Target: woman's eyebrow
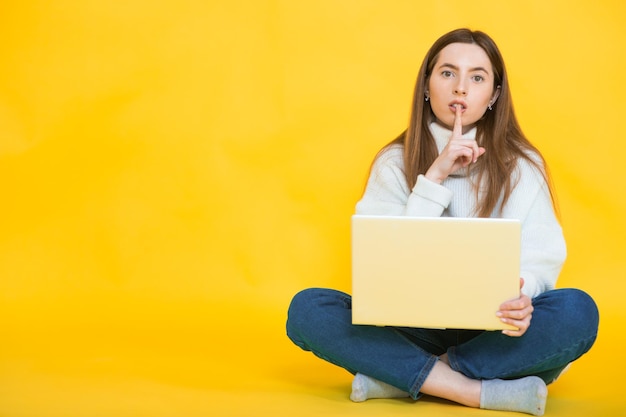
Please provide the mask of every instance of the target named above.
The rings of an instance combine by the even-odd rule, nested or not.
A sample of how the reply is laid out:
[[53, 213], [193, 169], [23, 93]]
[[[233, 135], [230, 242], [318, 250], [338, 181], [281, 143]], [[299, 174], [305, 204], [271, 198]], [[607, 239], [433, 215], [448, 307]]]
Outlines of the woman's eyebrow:
[[[448, 63], [443, 63], [438, 67], [441, 68], [449, 68], [453, 70], [458, 71], [459, 67], [455, 65]], [[470, 68], [469, 72], [474, 72], [481, 71], [487, 73], [485, 74], [489, 74], [489, 72], [483, 67], [478, 67]]]

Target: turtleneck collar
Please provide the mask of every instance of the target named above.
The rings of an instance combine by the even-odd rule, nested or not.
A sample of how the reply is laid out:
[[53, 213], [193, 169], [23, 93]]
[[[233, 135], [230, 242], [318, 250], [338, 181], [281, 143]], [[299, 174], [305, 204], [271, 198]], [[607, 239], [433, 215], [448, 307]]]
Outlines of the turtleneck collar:
[[[452, 135], [452, 131], [449, 129], [435, 122], [431, 122], [430, 126], [430, 130], [435, 140], [439, 153], [442, 151], [449, 141]], [[475, 140], [476, 134], [476, 126], [461, 136], [465, 139]]]

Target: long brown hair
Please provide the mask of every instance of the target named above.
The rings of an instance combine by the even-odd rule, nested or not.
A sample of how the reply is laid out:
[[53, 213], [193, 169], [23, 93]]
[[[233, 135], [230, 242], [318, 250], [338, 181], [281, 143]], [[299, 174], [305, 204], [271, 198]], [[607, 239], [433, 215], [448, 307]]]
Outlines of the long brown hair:
[[540, 172], [548, 186], [554, 207], [555, 201], [550, 178], [545, 161], [536, 147], [532, 145], [523, 133], [515, 115], [506, 70], [502, 56], [494, 41], [483, 32], [466, 29], [457, 29], [442, 36], [430, 48], [420, 68], [415, 86], [410, 119], [408, 128], [380, 151], [379, 155], [393, 144], [401, 144], [404, 148], [404, 164], [406, 179], [410, 190], [415, 184], [419, 174], [425, 174], [438, 155], [438, 150], [429, 127], [434, 118], [431, 108], [424, 100], [429, 78], [441, 50], [448, 45], [454, 43], [476, 44], [484, 50], [491, 62], [494, 73], [494, 90], [500, 88], [498, 100], [477, 124], [476, 140], [479, 146], [483, 146], [488, 150], [476, 163], [477, 176], [474, 185], [478, 203], [474, 214], [480, 217], [490, 217], [496, 208], [502, 210], [515, 186], [512, 175], [519, 159], [526, 160]]

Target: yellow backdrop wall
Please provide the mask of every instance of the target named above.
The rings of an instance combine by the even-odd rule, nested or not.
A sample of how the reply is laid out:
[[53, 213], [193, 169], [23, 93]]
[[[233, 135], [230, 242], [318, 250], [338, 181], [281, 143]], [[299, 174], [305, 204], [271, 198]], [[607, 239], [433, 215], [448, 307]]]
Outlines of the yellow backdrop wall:
[[[490, 2], [338, 1], [131, 1], [115, 2], [58, 0], [4, 3], [0, 8], [0, 170], [3, 200], [0, 233], [0, 315], [5, 339], [0, 345], [0, 415], [89, 415], [96, 403], [105, 415], [139, 408], [146, 415], [163, 415], [189, 401], [163, 403], [122, 381], [172, 381], [198, 389], [240, 387], [242, 370], [260, 376], [273, 374], [277, 385], [291, 380], [288, 366], [318, 368], [284, 338], [284, 316], [290, 297], [302, 287], [329, 286], [349, 291], [349, 217], [361, 192], [373, 154], [405, 126], [415, 75], [428, 46], [443, 32], [465, 26], [486, 31], [498, 42], [508, 66], [516, 108], [524, 130], [545, 154], [554, 175], [569, 254], [559, 285], [583, 288], [593, 295], [601, 308], [602, 324], [598, 345], [581, 364], [581, 380], [604, 380], [625, 370], [607, 361], [625, 340], [618, 332], [626, 323], [623, 305], [626, 195], [620, 172], [625, 149], [622, 122], [626, 85], [623, 81], [626, 6], [621, 1], [601, 0], [588, 4], [565, 1]], [[615, 391], [607, 387], [594, 391], [582, 386], [578, 392], [594, 400]], [[80, 394], [74, 402], [59, 393], [68, 386]], [[110, 379], [120, 382], [105, 395], [101, 384]]]

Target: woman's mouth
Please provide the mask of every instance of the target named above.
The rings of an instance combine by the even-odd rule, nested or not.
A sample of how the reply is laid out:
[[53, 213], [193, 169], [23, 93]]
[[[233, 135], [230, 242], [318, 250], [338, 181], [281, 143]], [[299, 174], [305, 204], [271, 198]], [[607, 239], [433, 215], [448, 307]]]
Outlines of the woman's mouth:
[[450, 108], [452, 112], [456, 112], [458, 108], [462, 113], [463, 112], [466, 110], [467, 106], [464, 102], [460, 101], [454, 101], [449, 104], [449, 108]]

